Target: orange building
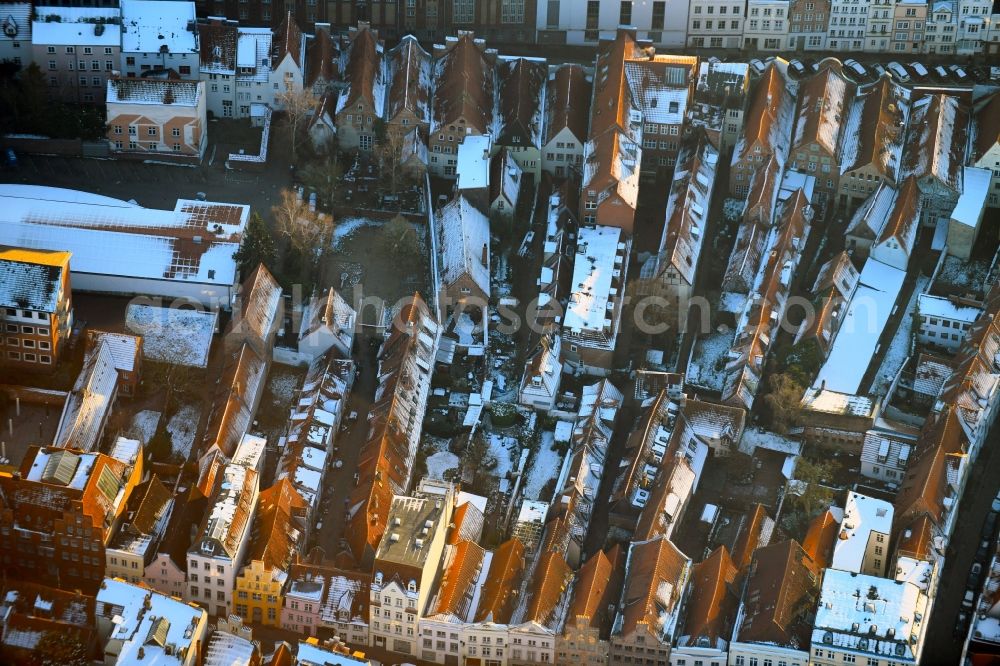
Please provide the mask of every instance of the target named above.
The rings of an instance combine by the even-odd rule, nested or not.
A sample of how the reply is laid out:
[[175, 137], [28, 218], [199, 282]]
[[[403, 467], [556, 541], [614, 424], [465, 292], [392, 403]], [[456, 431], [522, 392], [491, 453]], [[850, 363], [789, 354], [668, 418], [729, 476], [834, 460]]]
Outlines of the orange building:
[[20, 368], [50, 370], [54, 367], [64, 341], [69, 337], [73, 322], [70, 282], [70, 253], [7, 247], [0, 247], [0, 321], [3, 331], [0, 341], [0, 350], [7, 365]]

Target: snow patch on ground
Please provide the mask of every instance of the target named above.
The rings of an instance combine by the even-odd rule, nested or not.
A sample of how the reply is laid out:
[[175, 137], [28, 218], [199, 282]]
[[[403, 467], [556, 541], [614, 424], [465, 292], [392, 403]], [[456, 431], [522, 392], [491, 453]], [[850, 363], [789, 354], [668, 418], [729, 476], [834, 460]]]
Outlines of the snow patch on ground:
[[436, 479], [444, 479], [444, 472], [451, 470], [457, 470], [460, 462], [458, 456], [448, 451], [440, 451], [426, 458], [427, 476]]
[[337, 248], [343, 240], [351, 235], [363, 227], [372, 226], [378, 226], [379, 222], [367, 218], [357, 217], [351, 217], [339, 221], [335, 224], [332, 236], [332, 247]]
[[155, 361], [197, 367], [206, 367], [211, 344], [217, 324], [218, 313], [189, 309], [164, 308], [134, 303], [128, 306], [126, 314], [126, 327], [133, 333], [143, 336], [143, 357]]
[[746, 202], [743, 200], [732, 198], [728, 198], [724, 200], [723, 210], [724, 218], [728, 221], [733, 222], [738, 220], [742, 217]]
[[299, 376], [292, 374], [275, 372], [270, 375], [268, 387], [273, 399], [273, 404], [290, 404], [294, 398], [294, 394], [299, 385]]
[[917, 277], [911, 297], [901, 318], [899, 325], [880, 366], [872, 385], [872, 393], [880, 397], [885, 395], [894, 377], [899, 371], [910, 354], [913, 329], [913, 315], [916, 311], [918, 297], [925, 290], [930, 278], [921, 275]]
[[797, 441], [782, 436], [776, 433], [757, 428], [747, 428], [744, 432], [739, 445], [739, 451], [752, 456], [756, 448], [761, 448], [773, 451], [795, 455], [799, 455], [801, 451], [801, 443]]
[[198, 407], [191, 405], [185, 405], [178, 410], [166, 425], [166, 429], [171, 435], [174, 456], [178, 456], [185, 460], [189, 457], [194, 441], [201, 413]]
[[726, 356], [734, 341], [734, 331], [728, 330], [722, 333], [716, 332], [699, 338], [696, 342], [693, 356], [687, 370], [688, 381], [695, 385], [701, 386], [721, 392], [725, 381], [725, 362]]
[[944, 263], [936, 279], [933, 292], [938, 295], [946, 295], [967, 292], [982, 294], [985, 288], [985, 282], [989, 269], [989, 264], [984, 261], [966, 261], [950, 255], [945, 258]]
[[541, 433], [541, 439], [538, 452], [534, 459], [524, 487], [524, 495], [525, 499], [539, 500], [548, 502], [552, 498], [546, 497], [539, 497], [542, 489], [548, 481], [556, 477], [559, 473], [563, 455], [555, 447], [555, 432], [549, 431]]
[[160, 412], [152, 410], [142, 410], [134, 415], [131, 426], [133, 431], [139, 438], [144, 446], [148, 443], [155, 433], [161, 416]]
[[518, 442], [516, 438], [495, 433], [491, 433], [488, 440], [489, 448], [489, 456], [496, 461], [496, 466], [493, 470], [493, 474], [498, 478], [503, 478], [510, 472], [513, 467], [513, 459], [516, 454], [518, 447]]

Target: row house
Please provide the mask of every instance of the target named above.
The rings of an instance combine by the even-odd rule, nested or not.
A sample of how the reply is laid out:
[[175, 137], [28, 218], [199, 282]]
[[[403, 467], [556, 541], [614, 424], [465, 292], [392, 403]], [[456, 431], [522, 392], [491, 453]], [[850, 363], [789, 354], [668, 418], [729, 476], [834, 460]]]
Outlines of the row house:
[[638, 36], [660, 48], [684, 48], [687, 31], [688, 4], [677, 0], [655, 0], [649, 3], [636, 2], [629, 0], [622, 2], [612, 2], [608, 0], [588, 0], [585, 6], [579, 6], [566, 0], [555, 0], [548, 2], [538, 2], [537, 29], [536, 40], [540, 44], [596, 45], [600, 40], [612, 38], [618, 29], [627, 27], [635, 31]]
[[694, 95], [688, 116], [692, 128], [702, 128], [713, 145], [720, 153], [724, 153], [737, 143], [744, 124], [749, 100], [750, 69], [747, 63], [729, 63], [705, 61], [700, 63]]
[[278, 479], [270, 488], [259, 492], [258, 506], [251, 528], [250, 542], [242, 569], [235, 579], [234, 613], [242, 618], [244, 622], [273, 627], [280, 627], [283, 604], [283, 592], [291, 567], [304, 547], [307, 530], [307, 504], [288, 479]]
[[442, 53], [435, 53], [433, 80], [434, 91], [428, 140], [428, 151], [430, 156], [429, 171], [436, 176], [456, 177], [457, 148], [467, 135], [481, 136], [489, 134], [494, 121], [496, 51], [487, 49], [483, 40], [474, 38], [473, 33], [461, 32], [457, 38], [449, 37]]
[[191, 79], [197, 77], [200, 61], [200, 51], [194, 2], [179, 0], [121, 0], [121, 74], [126, 77], [140, 77], [153, 70], [174, 70], [182, 78]]
[[882, 577], [886, 575], [888, 559], [888, 546], [890, 538], [893, 515], [893, 507], [890, 502], [850, 491], [846, 498], [839, 532], [833, 550], [830, 568], [851, 573]]
[[634, 230], [642, 151], [642, 115], [639, 102], [633, 95], [626, 74], [626, 61], [649, 59], [655, 55], [652, 48], [636, 41], [634, 33], [622, 29], [614, 39], [602, 42], [597, 52], [589, 133], [583, 156], [583, 172], [580, 195], [580, 217], [584, 223], [618, 227], [631, 236]]
[[279, 330], [283, 321], [283, 309], [282, 288], [262, 262], [242, 282], [233, 301], [233, 315], [224, 332], [223, 341], [223, 348], [231, 353], [236, 352], [241, 345], [247, 344], [260, 356], [265, 358], [270, 356]]
[[16, 66], [26, 67], [33, 61], [32, 46], [33, 42], [32, 33], [32, 16], [33, 8], [31, 3], [23, 2], [8, 2], [3, 5], [3, 20], [0, 26], [0, 62], [6, 62]]
[[186, 81], [144, 78], [112, 78], [107, 81], [106, 104], [108, 128], [106, 137], [114, 156], [147, 159], [158, 157], [200, 163], [207, 148], [207, 125], [206, 84], [202, 81]]
[[778, 65], [778, 61], [774, 61], [767, 68], [752, 93], [741, 136], [734, 149], [730, 167], [729, 192], [736, 197], [744, 197], [748, 194], [756, 172], [770, 162], [773, 156], [776, 160], [776, 174], [780, 176], [788, 157], [788, 145], [795, 120], [795, 98], [786, 75]]
[[856, 212], [848, 226], [846, 237], [849, 250], [865, 259], [869, 257], [882, 263], [905, 271], [914, 249], [923, 206], [916, 179], [910, 175], [898, 189], [881, 183]]
[[722, 545], [717, 547], [709, 556], [691, 568], [690, 589], [681, 623], [676, 631], [677, 637], [671, 653], [671, 664], [699, 662], [721, 666], [727, 662], [727, 651], [735, 623], [739, 604], [738, 587], [738, 571], [726, 547]]
[[251, 530], [256, 513], [259, 490], [259, 477], [256, 471], [238, 464], [227, 464], [216, 475], [214, 487], [194, 540], [187, 552], [187, 588], [184, 596], [187, 601], [201, 605], [213, 615], [227, 617], [234, 609], [233, 597], [236, 579], [251, 542]]
[[848, 306], [852, 299], [859, 283], [860, 275], [847, 252], [845, 250], [825, 263], [820, 269], [811, 291], [813, 312], [802, 321], [794, 339], [793, 345], [810, 345], [823, 360], [828, 356], [845, 317]]
[[54, 440], [56, 446], [85, 451], [97, 451], [102, 440], [118, 395], [118, 373], [110, 345], [102, 342], [86, 359], [72, 389], [67, 396], [59, 419]]
[[788, 0], [749, 0], [747, 4], [747, 17], [743, 27], [743, 48], [751, 51], [779, 52], [793, 47], [788, 44], [790, 4]]
[[575, 213], [577, 203], [571, 180], [566, 180], [563, 185], [549, 196], [546, 218], [546, 229], [542, 247], [542, 259], [537, 282], [538, 291], [537, 302], [537, 309], [534, 315], [536, 325], [543, 331], [557, 330], [562, 317], [565, 300], [570, 288], [570, 279], [573, 268], [572, 253], [569, 242], [576, 237], [578, 225]]
[[205, 431], [199, 444], [202, 457], [216, 453], [228, 457], [234, 455], [240, 443], [252, 425], [253, 418], [262, 396], [270, 355], [262, 358], [250, 344], [245, 343], [233, 352], [225, 354], [222, 375], [214, 394]]
[[628, 261], [632, 241], [624, 235], [621, 229], [607, 226], [588, 227], [579, 228], [570, 292], [562, 323], [563, 359], [568, 366], [586, 374], [606, 376], [612, 371], [613, 357], [621, 325]]
[[213, 17], [198, 24], [200, 55], [199, 78], [206, 83], [207, 109], [212, 116], [227, 118], [249, 118], [252, 104], [265, 104], [273, 106], [276, 87], [272, 84], [270, 62], [272, 42], [271, 29], [240, 27], [236, 21]]
[[436, 217], [439, 251], [440, 279], [439, 309], [443, 317], [464, 315], [472, 318], [473, 322], [483, 328], [483, 341], [467, 340], [465, 344], [481, 343], [486, 340], [487, 310], [490, 294], [490, 219], [472, 205], [463, 194], [444, 206]]
[[800, 420], [803, 424], [802, 439], [813, 444], [831, 448], [838, 451], [849, 451], [856, 455], [860, 453], [866, 433], [873, 427], [880, 413], [879, 401], [866, 396], [838, 391], [825, 386], [821, 380], [818, 387], [814, 386], [806, 390], [800, 402]]
[[957, 4], [958, 8], [956, 39], [956, 55], [970, 55], [982, 53], [984, 49], [984, 42], [989, 24], [993, 4], [987, 0], [959, 0]]
[[338, 98], [336, 91], [341, 71], [342, 59], [338, 42], [332, 33], [330, 23], [318, 23], [315, 28], [314, 33], [305, 37], [305, 66], [303, 88], [310, 91], [314, 97], [321, 100], [325, 99], [328, 93], [332, 93], [334, 101]]
[[729, 0], [691, 0], [687, 13], [687, 38], [686, 47], [691, 48], [739, 49], [743, 42], [743, 34], [745, 27], [745, 3], [734, 3]]
[[52, 648], [50, 639], [42, 640], [43, 636], [58, 636], [57, 644], [69, 644], [74, 641], [81, 646], [84, 655], [94, 655], [98, 648], [95, 613], [95, 596], [82, 594], [79, 590], [67, 591], [24, 580], [7, 580], [5, 584], [4, 598], [0, 604], [0, 627], [5, 638], [0, 645], [0, 659], [12, 664], [39, 663]]
[[588, 559], [577, 572], [562, 634], [557, 637], [555, 663], [579, 664], [583, 666], [603, 666], [608, 663], [611, 630], [615, 619], [615, 612], [624, 582], [625, 550], [617, 544], [607, 551], [599, 551]]
[[29, 447], [17, 474], [3, 473], [0, 478], [4, 498], [0, 518], [0, 555], [5, 575], [10, 579], [50, 580], [62, 588], [76, 588], [92, 593], [97, 589], [105, 573], [106, 559], [105, 553], [126, 511], [131, 495], [142, 477], [142, 463], [130, 465], [100, 453], [84, 453], [60, 448]]
[[307, 307], [302, 311], [302, 319], [299, 331], [297, 350], [301, 355], [314, 361], [330, 352], [334, 358], [346, 359], [352, 356], [357, 318], [357, 314], [336, 289], [329, 288], [325, 295], [311, 299]]
[[369, 644], [369, 599], [372, 574], [339, 569], [331, 563], [309, 561], [292, 564], [284, 591], [284, 605], [281, 612], [281, 626], [283, 630], [315, 637], [321, 629], [330, 630], [351, 646], [365, 646]]
[[729, 646], [729, 663], [742, 665], [757, 662], [785, 663], [789, 666], [806, 666], [810, 663], [810, 645], [817, 600], [820, 590], [820, 569], [797, 541], [789, 540], [759, 548], [754, 552], [745, 584], [733, 638]]
[[924, 45], [924, 32], [928, 16], [928, 3], [921, 0], [902, 0], [895, 4], [893, 13], [892, 40], [891, 53], [896, 54], [902, 54], [921, 53]]
[[863, 476], [889, 484], [898, 486], [905, 476], [913, 454], [917, 437], [917, 432], [901, 432], [901, 428], [886, 429], [878, 425], [866, 432], [860, 455], [860, 471]]
[[895, 0], [868, 0], [868, 13], [866, 25], [867, 35], [862, 49], [866, 52], [885, 53], [889, 52], [889, 45], [892, 39], [892, 33], [895, 10]]
[[654, 55], [647, 59], [625, 61], [625, 75], [631, 95], [640, 112], [643, 123], [642, 139], [644, 175], [656, 177], [669, 171], [662, 167], [675, 166], [681, 146], [681, 137], [685, 132], [685, 122], [689, 114], [697, 76], [698, 60], [695, 56]]
[[562, 373], [561, 338], [557, 333], [548, 333], [542, 335], [536, 348], [528, 357], [518, 395], [519, 403], [533, 409], [546, 412], [552, 410], [556, 404]]
[[722, 393], [723, 402], [749, 410], [753, 404], [771, 343], [783, 318], [789, 292], [811, 225], [814, 212], [801, 188], [786, 202], [776, 225], [777, 234], [765, 261], [759, 286], [751, 293], [737, 324], [737, 334], [726, 365], [726, 375]]
[[154, 473], [151, 478], [137, 485], [127, 503], [123, 518], [105, 549], [105, 576], [112, 578], [119, 578], [134, 583], [144, 582], [146, 568], [152, 561], [164, 537], [171, 518], [175, 501], [170, 490]]
[[976, 122], [976, 129], [975, 138], [971, 146], [972, 152], [970, 159], [972, 166], [990, 171], [991, 175], [987, 205], [996, 208], [1000, 208], [1000, 94], [994, 94], [980, 107], [975, 116]]
[[20, 49], [30, 50], [31, 55], [24, 58], [24, 66], [33, 59], [46, 78], [51, 98], [65, 102], [101, 104], [105, 99], [107, 80], [121, 67], [122, 31], [122, 12], [119, 8], [37, 6], [35, 10], [29, 38]]
[[910, 116], [904, 146], [900, 179], [913, 176], [919, 188], [923, 206], [922, 223], [935, 223], [938, 217], [950, 217], [963, 190], [964, 168], [970, 123], [969, 110], [958, 97], [933, 92], [911, 102]]
[[630, 546], [625, 568], [625, 581], [610, 639], [610, 664], [652, 664], [656, 666], [669, 666], [672, 646], [676, 635], [681, 609], [691, 574], [691, 561], [664, 535], [650, 540], [633, 542]]
[[956, 33], [957, 5], [956, 0], [948, 0], [929, 4], [927, 15], [922, 53], [947, 55], [955, 54], [957, 37]]
[[687, 144], [682, 151], [674, 173], [665, 213], [665, 222], [657, 254], [642, 266], [641, 277], [654, 283], [655, 293], [672, 305], [678, 302], [682, 310], [693, 292], [704, 243], [708, 212], [714, 188], [719, 154], [703, 132], [699, 132], [696, 140]]
[[419, 444], [433, 366], [440, 336], [440, 328], [422, 298], [417, 293], [394, 318], [389, 334], [380, 349], [378, 357], [379, 397], [367, 415], [370, 426], [369, 436], [359, 452], [356, 486], [348, 497], [347, 516], [347, 553], [358, 567], [369, 567], [387, 526], [388, 515], [393, 495], [406, 492], [412, 479], [413, 461]]
[[838, 205], [842, 207], [853, 206], [866, 198], [881, 185], [897, 185], [909, 103], [907, 91], [893, 82], [887, 73], [873, 84], [859, 88], [848, 113], [844, 132]]
[[[564, 554], [565, 530], [558, 527], [549, 531], [535, 562], [534, 570], [525, 587], [509, 633], [510, 651], [509, 666], [530, 666], [541, 663], [556, 663], [555, 655], [557, 638], [562, 632], [575, 575]], [[554, 519], [551, 523], [563, 522]]]
[[373, 575], [370, 591], [370, 645], [402, 654], [417, 654], [418, 623], [428, 612], [434, 582], [441, 564], [447, 532], [454, 510], [454, 491], [448, 484], [444, 484], [442, 494], [431, 488], [411, 496], [397, 496], [393, 498], [388, 514], [386, 532], [379, 545], [373, 560]]
[[85, 362], [98, 352], [102, 345], [106, 345], [111, 355], [112, 362], [118, 373], [118, 391], [119, 395], [130, 398], [135, 396], [138, 390], [143, 357], [142, 336], [133, 335], [124, 333], [114, 333], [88, 328], [86, 332]]
[[833, 205], [838, 191], [842, 150], [841, 139], [854, 87], [841, 73], [839, 66], [835, 63], [826, 63], [822, 70], [801, 83], [797, 119], [791, 145], [791, 168], [816, 177], [814, 198], [819, 206]]
[[384, 118], [388, 130], [406, 135], [416, 129], [421, 136], [426, 138], [431, 120], [431, 77], [432, 71], [431, 56], [422, 48], [415, 37], [408, 35], [401, 40], [397, 46], [389, 51], [386, 56], [387, 80], [386, 104]]
[[867, 26], [870, 0], [831, 0], [830, 7], [829, 32], [827, 42], [828, 48], [832, 50], [850, 50], [859, 52], [863, 51], [866, 44]]
[[722, 280], [722, 296], [720, 303], [720, 310], [737, 315], [741, 312], [754, 285], [767, 247], [773, 242], [774, 230], [774, 218], [779, 190], [780, 166], [777, 157], [771, 156], [763, 167], [753, 173], [736, 237]]
[[491, 132], [494, 151], [504, 151], [511, 156], [523, 172], [532, 174], [537, 179], [541, 171], [542, 159], [542, 123], [545, 116], [547, 68], [545, 60], [530, 58], [499, 59], [497, 66], [497, 87], [498, 105]]
[[306, 41], [292, 13], [288, 12], [281, 24], [274, 31], [272, 37], [270, 62], [272, 87], [275, 92], [274, 103], [276, 109], [280, 110], [284, 107], [281, 98], [282, 93], [293, 95], [302, 91], [304, 86], [304, 69], [306, 62]]
[[70, 267], [71, 253], [15, 248], [0, 248], [0, 271], [4, 277], [0, 281], [0, 325], [3, 329], [0, 341], [4, 363], [10, 368], [52, 370], [60, 356], [72, 330], [73, 320], [72, 294], [70, 284]]
[[831, 8], [831, 0], [789, 0], [789, 48], [799, 51], [823, 51], [827, 49], [827, 39]]
[[550, 67], [544, 95], [545, 101], [545, 117], [541, 149], [541, 169], [560, 179], [582, 171], [583, 149], [587, 139], [593, 78], [582, 66], [574, 64], [564, 64]]
[[943, 296], [936, 296], [929, 294], [919, 294], [917, 301], [917, 340], [922, 344], [942, 348], [950, 352], [956, 352], [961, 347], [970, 328], [982, 312], [981, 303], [953, 295]]
[[292, 0], [286, 3], [274, 3], [270, 0], [194, 0], [198, 16], [207, 16], [230, 17], [246, 25], [278, 30], [289, 16], [300, 26], [313, 30], [324, 21], [335, 22], [341, 25], [355, 25], [362, 17], [340, 20], [334, 16], [333, 2], [326, 3], [313, 0]]
[[343, 85], [338, 97], [334, 118], [337, 130], [338, 144], [343, 150], [370, 152], [374, 146], [376, 127], [384, 120], [385, 78], [383, 59], [383, 45], [379, 40], [377, 32], [363, 26], [358, 29], [351, 29], [345, 40], [344, 52]]

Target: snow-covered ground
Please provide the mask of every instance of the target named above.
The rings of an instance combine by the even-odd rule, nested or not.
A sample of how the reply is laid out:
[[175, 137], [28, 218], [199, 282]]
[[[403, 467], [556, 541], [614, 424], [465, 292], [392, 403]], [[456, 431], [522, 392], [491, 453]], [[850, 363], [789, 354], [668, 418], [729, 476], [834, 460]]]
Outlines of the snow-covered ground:
[[687, 376], [690, 383], [701, 386], [721, 392], [725, 378], [725, 358], [734, 340], [734, 333], [731, 329], [721, 333], [717, 331], [698, 339], [695, 344], [695, 350], [688, 368]]
[[134, 415], [131, 425], [135, 435], [142, 441], [144, 446], [148, 443], [155, 433], [161, 416], [160, 412], [152, 410], [142, 410]]
[[542, 489], [549, 480], [554, 478], [558, 475], [563, 456], [555, 447], [555, 435], [553, 431], [542, 432], [538, 452], [534, 458], [524, 486], [524, 498], [549, 502], [552, 498], [539, 496]]
[[984, 261], [965, 261], [951, 255], [947, 256], [934, 284], [933, 293], [940, 295], [954, 294], [969, 291], [980, 294], [984, 289], [984, 285], [989, 269], [989, 264]]
[[446, 450], [437, 452], [426, 459], [427, 473], [428, 477], [436, 479], [444, 479], [444, 472], [451, 470], [456, 470], [460, 463], [458, 456]]
[[801, 443], [766, 430], [753, 427], [745, 429], [739, 444], [739, 451], [752, 456], [756, 448], [761, 448], [773, 451], [795, 455], [799, 455], [801, 451]]
[[377, 226], [381, 223], [371, 219], [359, 217], [351, 217], [339, 221], [335, 223], [332, 235], [332, 247], [337, 248], [342, 241], [362, 227], [371, 226]]
[[148, 359], [173, 364], [200, 367], [206, 367], [210, 348], [217, 324], [218, 316], [216, 312], [189, 309], [163, 308], [149, 305], [133, 303], [128, 306], [126, 314], [126, 326], [131, 332], [143, 336], [143, 356]]
[[913, 315], [916, 310], [918, 297], [925, 290], [930, 278], [920, 275], [917, 279], [913, 292], [906, 306], [895, 334], [885, 355], [871, 387], [872, 393], [880, 397], [885, 396], [893, 379], [903, 365], [910, 353], [913, 327]]
[[268, 387], [272, 397], [274, 404], [281, 404], [285, 405], [290, 404], [293, 400], [295, 391], [299, 386], [301, 377], [297, 374], [277, 371], [272, 371], [268, 381]]
[[193, 405], [185, 405], [178, 410], [166, 425], [166, 429], [170, 433], [172, 440], [172, 446], [174, 455], [186, 460], [190, 454], [194, 441], [201, 413], [199, 408]]
[[493, 474], [499, 478], [504, 477], [513, 468], [513, 460], [517, 453], [519, 446], [516, 438], [495, 433], [490, 433], [488, 439], [490, 457], [496, 460], [496, 466], [493, 470]]

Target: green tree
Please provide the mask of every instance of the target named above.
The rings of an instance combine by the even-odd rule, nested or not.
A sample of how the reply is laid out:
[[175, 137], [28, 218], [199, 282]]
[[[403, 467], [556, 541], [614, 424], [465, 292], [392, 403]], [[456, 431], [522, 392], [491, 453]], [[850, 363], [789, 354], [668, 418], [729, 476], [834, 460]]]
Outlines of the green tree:
[[62, 632], [51, 630], [44, 633], [35, 647], [36, 660], [39, 666], [89, 666], [92, 660], [88, 658], [86, 647], [73, 632]]
[[258, 213], [254, 212], [249, 221], [242, 245], [234, 255], [241, 275], [248, 276], [258, 265], [263, 264], [273, 272], [276, 255], [276, 248], [274, 240], [268, 228]]
[[800, 494], [792, 493], [791, 497], [807, 517], [807, 521], [832, 504], [833, 498], [833, 491], [827, 485], [833, 477], [834, 465], [833, 461], [815, 460], [800, 456], [796, 462], [795, 473], [795, 479], [803, 484]]

